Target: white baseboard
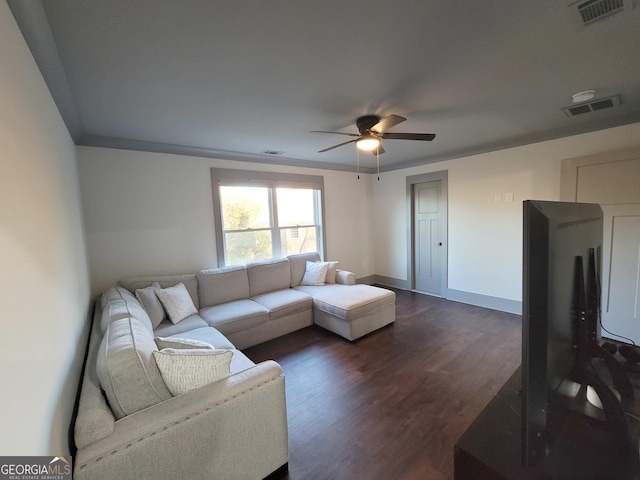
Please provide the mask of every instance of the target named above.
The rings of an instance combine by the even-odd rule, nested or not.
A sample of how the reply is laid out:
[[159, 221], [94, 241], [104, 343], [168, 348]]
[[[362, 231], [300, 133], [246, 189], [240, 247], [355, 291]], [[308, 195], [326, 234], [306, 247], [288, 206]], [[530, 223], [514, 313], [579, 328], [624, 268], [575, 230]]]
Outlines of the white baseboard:
[[468, 292], [449, 289], [447, 291], [446, 298], [450, 300], [482, 307], [505, 312], [520, 315], [522, 314], [522, 302], [518, 301]]
[[[518, 301], [468, 292], [451, 289], [447, 289], [441, 297], [449, 300], [478, 306], [491, 309], [519, 315], [522, 315], [522, 302]], [[402, 290], [410, 290], [410, 286], [408, 281], [379, 275], [372, 275], [357, 279], [357, 283], [368, 284], [376, 284]]]

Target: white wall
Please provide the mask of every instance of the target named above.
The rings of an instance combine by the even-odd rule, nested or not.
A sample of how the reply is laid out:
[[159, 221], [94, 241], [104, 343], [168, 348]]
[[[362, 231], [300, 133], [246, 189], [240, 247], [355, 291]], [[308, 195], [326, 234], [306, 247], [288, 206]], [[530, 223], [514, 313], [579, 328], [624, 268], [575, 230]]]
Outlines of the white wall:
[[353, 271], [360, 277], [375, 274], [372, 260], [373, 244], [369, 229], [371, 210], [371, 177], [364, 174], [359, 181], [354, 173], [290, 167], [166, 154], [88, 147], [77, 147], [80, 180], [85, 219], [92, 291], [96, 293], [111, 287], [120, 279], [128, 276], [195, 272], [200, 269], [217, 267], [210, 171], [211, 167], [324, 175], [327, 257], [341, 261], [341, 268]]
[[0, 0], [0, 295], [1, 314], [0, 384], [2, 388], [0, 451], [2, 455], [69, 455], [68, 432], [86, 343], [89, 294], [86, 257], [74, 146], [5, 0]]
[[[448, 170], [449, 232], [448, 289], [521, 302], [522, 201], [528, 199], [559, 200], [561, 159], [622, 149], [640, 145], [640, 123], [631, 125], [437, 163], [384, 173], [380, 182], [373, 182], [375, 255], [375, 271], [379, 275], [407, 281], [407, 238], [411, 226], [407, 224], [406, 177], [435, 171]], [[513, 202], [504, 202], [504, 193], [513, 193]], [[495, 203], [495, 194], [501, 194], [503, 202]]]
[[[406, 220], [406, 177], [441, 170], [448, 170], [449, 232], [448, 286], [450, 291], [521, 302], [521, 202], [526, 199], [559, 200], [561, 159], [631, 147], [640, 144], [640, 123], [621, 127], [417, 167], [383, 173], [379, 182], [374, 175], [361, 175], [361, 181], [352, 173], [278, 166], [164, 154], [77, 146], [81, 188], [84, 208], [92, 287], [94, 293], [104, 290], [125, 276], [161, 273], [184, 273], [217, 266], [209, 169], [214, 167], [324, 175], [328, 258], [340, 260], [342, 268], [355, 271], [359, 278], [376, 275], [407, 281], [407, 236], [410, 230]], [[504, 202], [505, 193], [513, 193], [513, 202]], [[495, 203], [495, 194], [500, 194], [503, 202]]]

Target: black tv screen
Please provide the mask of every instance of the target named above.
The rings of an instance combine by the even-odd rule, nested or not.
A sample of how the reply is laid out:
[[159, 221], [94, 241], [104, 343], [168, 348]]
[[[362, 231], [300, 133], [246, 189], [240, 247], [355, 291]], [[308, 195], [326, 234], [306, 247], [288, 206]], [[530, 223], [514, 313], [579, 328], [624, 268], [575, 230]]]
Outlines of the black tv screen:
[[[522, 363], [522, 465], [530, 466], [544, 460], [549, 439], [549, 407], [555, 395], [560, 395], [563, 384], [571, 375], [589, 343], [598, 341], [600, 334], [597, 316], [586, 312], [598, 299], [597, 283], [593, 280], [600, 269], [600, 255], [603, 236], [603, 214], [599, 205], [564, 202], [536, 201], [529, 200], [523, 203], [523, 308]], [[585, 324], [579, 329], [581, 314]]]

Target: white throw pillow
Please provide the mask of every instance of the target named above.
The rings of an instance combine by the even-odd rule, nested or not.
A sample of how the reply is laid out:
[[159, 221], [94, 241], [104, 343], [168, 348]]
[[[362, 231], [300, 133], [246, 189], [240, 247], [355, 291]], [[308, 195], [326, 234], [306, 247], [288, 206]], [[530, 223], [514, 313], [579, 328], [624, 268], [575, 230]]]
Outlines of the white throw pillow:
[[203, 349], [214, 350], [215, 348], [210, 344], [202, 341], [186, 338], [182, 338], [174, 337], [176, 338], [166, 337], [155, 337], [154, 339], [157, 346], [160, 350], [169, 348], [176, 349]]
[[309, 286], [324, 285], [328, 269], [328, 264], [325, 262], [314, 262], [306, 261], [306, 267], [304, 276], [302, 280], [301, 285], [305, 286]]
[[200, 388], [230, 375], [230, 365], [233, 353], [232, 351], [219, 349], [214, 350], [200, 349], [165, 349], [158, 351], [154, 351], [153, 354], [163, 379], [169, 391], [175, 396]]
[[330, 284], [335, 284], [336, 282], [337, 267], [339, 263], [338, 261], [330, 261], [328, 262], [324, 262], [328, 264], [327, 276], [326, 274], [326, 276], [325, 283]]
[[136, 297], [143, 307], [147, 314], [148, 314], [154, 329], [166, 318], [165, 310], [155, 292], [161, 288], [158, 282], [154, 282], [152, 285], [143, 289], [137, 289], [135, 292]]
[[155, 292], [167, 313], [171, 322], [175, 324], [190, 316], [198, 313], [198, 312], [184, 284], [180, 282], [177, 285], [163, 289], [159, 289]]

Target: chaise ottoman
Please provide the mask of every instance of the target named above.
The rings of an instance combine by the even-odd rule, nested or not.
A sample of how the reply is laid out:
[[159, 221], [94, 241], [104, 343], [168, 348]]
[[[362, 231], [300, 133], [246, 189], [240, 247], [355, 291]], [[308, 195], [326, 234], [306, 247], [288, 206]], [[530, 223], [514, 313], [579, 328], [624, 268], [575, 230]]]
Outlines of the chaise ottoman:
[[294, 288], [313, 295], [313, 317], [314, 323], [352, 341], [395, 321], [395, 292], [386, 289], [362, 284], [351, 285], [331, 284], [326, 284], [322, 286], [299, 286]]

